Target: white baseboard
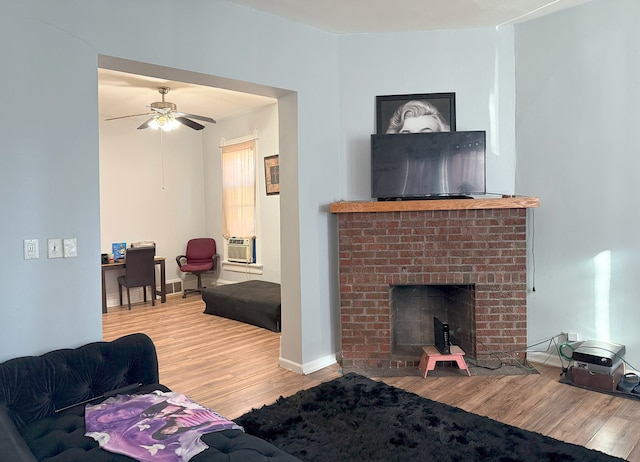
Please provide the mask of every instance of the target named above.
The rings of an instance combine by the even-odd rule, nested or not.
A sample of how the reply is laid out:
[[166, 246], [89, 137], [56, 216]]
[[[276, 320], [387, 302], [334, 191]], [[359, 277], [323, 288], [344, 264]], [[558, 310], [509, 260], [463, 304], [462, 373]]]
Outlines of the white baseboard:
[[217, 279], [216, 278], [215, 283], [216, 286], [223, 285], [233, 284], [237, 282], [235, 281], [233, 281], [221, 279]]
[[[169, 295], [182, 292], [183, 284], [182, 279], [173, 279], [169, 280], [166, 280], [167, 291], [167, 295]], [[119, 296], [118, 292], [106, 293], [107, 307], [119, 306]], [[138, 303], [143, 301], [142, 288], [131, 288], [131, 303]], [[126, 289], [123, 288], [123, 304], [127, 304], [126, 295]], [[173, 283], [178, 283], [179, 290], [173, 291]], [[160, 290], [159, 285], [156, 290]], [[193, 287], [195, 288], [195, 283]], [[159, 300], [159, 295], [157, 299]]]
[[568, 361], [565, 361], [565, 364], [562, 364], [556, 352], [527, 352], [527, 360], [533, 363], [557, 367], [561, 368], [567, 366]]
[[280, 367], [302, 375], [307, 375], [337, 363], [335, 354], [329, 355], [304, 364], [297, 363], [280, 357], [279, 362]]
[[[583, 342], [579, 341], [567, 343], [567, 333], [561, 333], [555, 337], [556, 341], [549, 344], [546, 351], [531, 351], [527, 352], [527, 360], [535, 363], [562, 368], [569, 366], [571, 362], [570, 358], [574, 349], [578, 348]], [[563, 355], [559, 355], [561, 351]]]
[[[130, 289], [131, 299], [131, 304], [142, 302], [144, 299], [142, 289], [137, 287]], [[107, 307], [112, 307], [120, 305], [119, 295], [117, 292], [108, 294], [106, 299], [107, 303]], [[122, 290], [122, 302], [125, 307], [127, 304], [127, 297], [126, 290], [124, 287]], [[150, 294], [147, 289], [147, 300], [150, 300]], [[159, 297], [156, 299], [159, 300]]]

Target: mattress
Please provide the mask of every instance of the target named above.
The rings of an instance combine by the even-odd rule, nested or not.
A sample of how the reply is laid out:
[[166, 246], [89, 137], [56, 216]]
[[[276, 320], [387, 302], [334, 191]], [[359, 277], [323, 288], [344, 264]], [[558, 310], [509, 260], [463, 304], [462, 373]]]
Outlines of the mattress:
[[203, 289], [202, 296], [206, 306], [204, 313], [224, 317], [264, 328], [279, 333], [281, 329], [281, 309], [280, 284], [264, 281], [252, 280], [238, 283], [222, 285]]

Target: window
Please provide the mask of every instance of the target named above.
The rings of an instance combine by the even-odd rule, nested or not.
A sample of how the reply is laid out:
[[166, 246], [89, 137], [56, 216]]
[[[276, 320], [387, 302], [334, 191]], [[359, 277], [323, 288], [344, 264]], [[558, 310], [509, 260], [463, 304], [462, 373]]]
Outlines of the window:
[[222, 179], [223, 209], [223, 236], [226, 240], [232, 237], [241, 238], [254, 238], [256, 233], [256, 146], [255, 136], [248, 140], [230, 143], [222, 143]]

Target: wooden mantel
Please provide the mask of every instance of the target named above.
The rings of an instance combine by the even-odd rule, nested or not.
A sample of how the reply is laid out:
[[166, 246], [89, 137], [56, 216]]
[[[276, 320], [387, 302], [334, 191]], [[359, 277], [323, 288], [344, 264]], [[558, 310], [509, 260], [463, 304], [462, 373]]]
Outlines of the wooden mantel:
[[364, 202], [352, 201], [345, 201], [335, 202], [330, 204], [330, 213], [356, 213], [379, 212], [411, 211], [444, 210], [485, 209], [494, 209], [535, 208], [539, 207], [539, 198], [522, 196], [504, 196], [502, 197], [463, 199], [416, 200], [398, 201], [368, 201]]

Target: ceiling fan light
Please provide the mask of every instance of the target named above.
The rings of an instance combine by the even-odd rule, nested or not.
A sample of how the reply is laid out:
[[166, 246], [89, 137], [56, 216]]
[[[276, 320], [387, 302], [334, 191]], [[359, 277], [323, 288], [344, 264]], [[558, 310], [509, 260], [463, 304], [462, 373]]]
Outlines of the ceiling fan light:
[[174, 117], [170, 117], [169, 119], [162, 128], [165, 131], [171, 131], [176, 129], [180, 126], [180, 122], [175, 119]]
[[162, 97], [162, 101], [158, 102], [152, 102], [149, 107], [152, 111], [151, 113], [135, 114], [119, 117], [104, 119], [110, 120], [148, 115], [153, 114], [152, 118], [148, 119], [137, 128], [140, 129], [150, 128], [167, 132], [177, 129], [180, 125], [184, 125], [194, 130], [203, 130], [205, 126], [192, 120], [192, 118], [211, 123], [217, 123], [213, 118], [186, 113], [177, 112], [177, 107], [175, 103], [165, 101], [165, 95], [169, 92], [169, 87], [159, 87], [158, 90]]
[[180, 124], [173, 116], [169, 115], [159, 114], [151, 120], [148, 124], [150, 128], [155, 129], [159, 129], [165, 132], [171, 131], [179, 127]]

